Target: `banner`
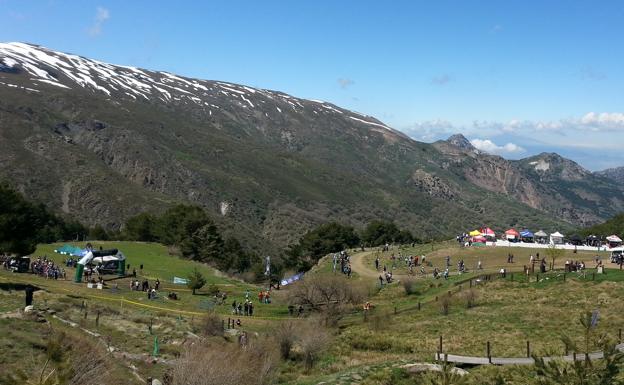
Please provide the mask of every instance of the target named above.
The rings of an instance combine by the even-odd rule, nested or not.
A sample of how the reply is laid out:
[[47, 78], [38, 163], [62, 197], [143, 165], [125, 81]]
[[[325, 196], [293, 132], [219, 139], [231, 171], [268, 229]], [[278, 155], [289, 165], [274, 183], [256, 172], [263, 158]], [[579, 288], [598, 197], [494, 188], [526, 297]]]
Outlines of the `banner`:
[[297, 274], [292, 276], [284, 279], [280, 281], [281, 286], [285, 286], [289, 284], [291, 284], [299, 280], [303, 277], [304, 273], [299, 273]]

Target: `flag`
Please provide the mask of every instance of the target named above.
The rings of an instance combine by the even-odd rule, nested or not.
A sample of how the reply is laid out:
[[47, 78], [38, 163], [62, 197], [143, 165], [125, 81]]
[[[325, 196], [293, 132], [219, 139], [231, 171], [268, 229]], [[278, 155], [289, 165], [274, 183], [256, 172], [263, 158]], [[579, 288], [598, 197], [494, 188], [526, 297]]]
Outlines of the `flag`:
[[594, 328], [598, 325], [597, 324], [599, 318], [599, 314], [598, 310], [594, 310], [592, 313], [591, 323], [591, 327]]
[[157, 357], [159, 352], [159, 348], [158, 337], [156, 336], [154, 336], [154, 340], [153, 355], [155, 357]]
[[265, 272], [264, 274], [268, 276], [270, 276], [270, 256], [266, 256], [266, 261]]

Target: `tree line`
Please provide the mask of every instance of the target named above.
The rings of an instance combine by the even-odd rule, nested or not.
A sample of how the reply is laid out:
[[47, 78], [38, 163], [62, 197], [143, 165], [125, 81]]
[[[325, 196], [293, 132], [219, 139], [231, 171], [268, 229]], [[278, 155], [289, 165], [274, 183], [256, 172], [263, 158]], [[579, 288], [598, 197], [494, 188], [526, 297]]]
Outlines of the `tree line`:
[[[76, 221], [67, 220], [50, 212], [44, 205], [29, 202], [18, 192], [5, 185], [0, 185], [0, 252], [27, 255], [34, 252], [38, 243], [47, 243], [66, 240], [119, 240], [156, 242], [177, 248], [182, 257], [210, 264], [223, 271], [233, 273], [253, 272], [256, 277], [264, 276], [264, 259], [256, 251], [244, 246], [237, 238], [224, 235], [206, 211], [198, 206], [181, 204], [167, 209], [163, 214], [142, 213], [128, 219], [121, 230], [107, 231], [100, 226], [88, 228]], [[322, 224], [304, 234], [298, 241], [271, 259], [271, 272], [278, 277], [284, 270], [304, 271], [309, 269], [324, 255], [359, 246], [377, 246], [389, 243], [410, 243], [418, 241], [409, 231], [400, 229], [392, 222], [374, 220], [359, 232], [352, 226], [334, 222]]]
[[83, 239], [88, 232], [87, 228], [78, 222], [62, 218], [52, 213], [42, 204], [37, 204], [29, 202], [19, 193], [5, 184], [0, 184], [0, 254], [7, 253], [13, 253], [21, 255], [31, 254], [35, 251], [37, 244], [54, 242], [59, 240], [78, 239]]
[[381, 220], [373, 220], [363, 229], [359, 232], [352, 226], [341, 224], [337, 222], [331, 222], [320, 225], [306, 233], [296, 244], [290, 246], [287, 252], [290, 260], [297, 261], [302, 270], [306, 270], [318, 262], [322, 256], [349, 248], [360, 247], [373, 247], [394, 243], [403, 244], [419, 242], [408, 230], [401, 230], [395, 223]]

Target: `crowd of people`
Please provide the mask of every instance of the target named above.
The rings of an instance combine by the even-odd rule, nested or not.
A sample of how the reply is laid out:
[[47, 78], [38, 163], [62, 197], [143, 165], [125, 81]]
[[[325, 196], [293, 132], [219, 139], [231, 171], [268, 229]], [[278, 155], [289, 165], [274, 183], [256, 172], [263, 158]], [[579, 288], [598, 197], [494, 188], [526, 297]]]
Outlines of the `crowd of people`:
[[344, 250], [339, 253], [335, 253], [333, 256], [333, 272], [335, 273], [339, 263], [341, 272], [346, 275], [350, 278], [352, 273], [352, 270], [350, 260], [350, 255]]
[[60, 279], [58, 278], [66, 279], [66, 273], [65, 269], [56, 264], [51, 260], [47, 258], [47, 255], [42, 257], [38, 257], [35, 261], [31, 262], [31, 271], [35, 274], [46, 278], [47, 279]]
[[[232, 306], [232, 314], [234, 315], [253, 316], [254, 312], [254, 305], [252, 300], [250, 291], [246, 289], [244, 301], [233, 301]], [[258, 304], [271, 304], [271, 292], [268, 290], [260, 290], [258, 293]]]
[[[132, 279], [130, 282], [130, 291], [138, 291], [147, 292], [147, 299], [156, 299], [158, 295], [158, 291], [160, 288], [160, 282], [158, 278], [154, 283], [154, 286], [151, 286], [148, 279], [144, 279], [142, 282], [137, 279]], [[171, 294], [167, 297], [171, 299]]]

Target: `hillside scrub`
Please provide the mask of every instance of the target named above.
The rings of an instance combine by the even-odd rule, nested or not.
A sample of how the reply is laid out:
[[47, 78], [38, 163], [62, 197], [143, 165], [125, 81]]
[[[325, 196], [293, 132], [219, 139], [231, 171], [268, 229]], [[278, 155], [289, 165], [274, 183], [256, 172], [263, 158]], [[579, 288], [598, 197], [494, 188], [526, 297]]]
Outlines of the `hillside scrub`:
[[225, 342], [197, 343], [186, 348], [164, 378], [165, 385], [237, 385], [241, 384], [258, 385], [269, 384], [275, 369], [276, 357], [274, 349], [264, 340], [252, 339], [243, 346], [233, 343]]

